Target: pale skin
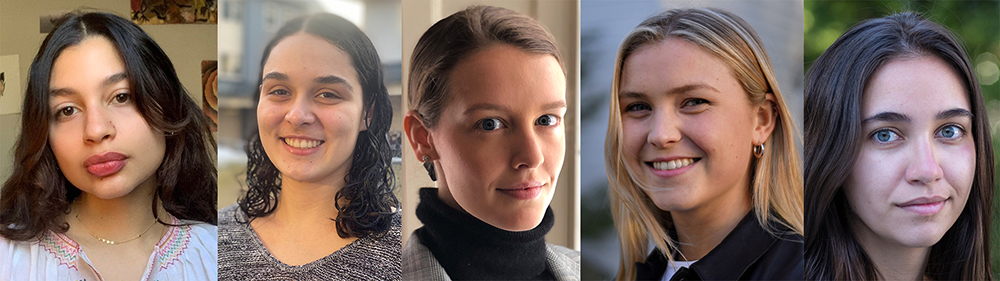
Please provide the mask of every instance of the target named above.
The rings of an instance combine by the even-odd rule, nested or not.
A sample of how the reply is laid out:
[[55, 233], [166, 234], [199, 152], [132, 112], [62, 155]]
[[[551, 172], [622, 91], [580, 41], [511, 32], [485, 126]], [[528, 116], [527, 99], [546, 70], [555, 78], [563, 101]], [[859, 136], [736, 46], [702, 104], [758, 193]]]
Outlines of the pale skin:
[[[752, 208], [749, 185], [750, 163], [756, 160], [751, 151], [752, 147], [767, 140], [774, 128], [776, 121], [774, 94], [767, 93], [764, 101], [752, 104], [727, 65], [720, 59], [686, 40], [669, 38], [663, 41], [642, 46], [625, 60], [623, 67], [619, 98], [627, 162], [640, 180], [656, 190], [645, 191], [660, 210], [668, 211], [678, 236], [681, 260], [699, 260], [717, 246]], [[668, 168], [678, 161], [685, 161], [685, 165]]]
[[[71, 212], [62, 219], [70, 225], [66, 235], [78, 243], [93, 264], [93, 268], [81, 266], [81, 270], [95, 270], [104, 280], [137, 280], [141, 278], [149, 258], [168, 227], [155, 222], [151, 209], [156, 185], [155, 171], [162, 160], [165, 149], [165, 136], [147, 124], [132, 102], [133, 96], [128, 92], [129, 84], [123, 75], [125, 68], [113, 45], [105, 37], [93, 36], [84, 39], [77, 45], [67, 47], [54, 62], [50, 80], [50, 110], [53, 114], [50, 120], [50, 144], [61, 171], [71, 183], [84, 192], [71, 203]], [[91, 157], [110, 152], [119, 153], [127, 157], [121, 170], [108, 175], [90, 173], [84, 161]], [[113, 246], [98, 240], [94, 236], [114, 241], [125, 241], [143, 233], [148, 227], [149, 231], [137, 239]], [[156, 211], [159, 218], [168, 222], [170, 215], [160, 206]]]
[[968, 202], [974, 178], [976, 149], [972, 135], [973, 117], [969, 100], [963, 81], [944, 60], [932, 55], [912, 55], [891, 60], [874, 73], [864, 93], [862, 108], [862, 131], [865, 137], [860, 144], [861, 148], [853, 169], [844, 186], [844, 192], [852, 211], [850, 223], [852, 232], [886, 280], [921, 280], [931, 249], [956, 222]]
[[[258, 122], [262, 144], [269, 157], [281, 173], [281, 191], [275, 211], [267, 216], [254, 219], [250, 225], [271, 255], [287, 265], [303, 265], [323, 258], [353, 242], [357, 237], [339, 237], [334, 220], [339, 213], [333, 206], [337, 192], [347, 184], [344, 180], [351, 165], [351, 158], [358, 134], [366, 129], [367, 125], [362, 108], [362, 88], [349, 55], [343, 50], [320, 37], [304, 33], [298, 33], [285, 38], [275, 46], [263, 68], [264, 79], [260, 91], [261, 97], [258, 107]], [[292, 146], [292, 138], [314, 143], [306, 149], [298, 149]]]
[[[452, 70], [449, 77], [448, 100], [442, 109], [438, 123], [432, 128], [425, 127], [416, 111], [409, 111], [404, 120], [404, 128], [418, 160], [427, 155], [434, 163], [438, 178], [439, 198], [451, 207], [469, 214], [495, 227], [510, 231], [527, 231], [539, 225], [552, 198], [565, 155], [565, 141], [563, 121], [566, 110], [565, 91], [565, 77], [556, 59], [549, 54], [531, 54], [509, 45], [499, 44], [482, 49], [469, 55]], [[506, 190], [519, 188], [537, 190], [533, 195], [519, 198]]]

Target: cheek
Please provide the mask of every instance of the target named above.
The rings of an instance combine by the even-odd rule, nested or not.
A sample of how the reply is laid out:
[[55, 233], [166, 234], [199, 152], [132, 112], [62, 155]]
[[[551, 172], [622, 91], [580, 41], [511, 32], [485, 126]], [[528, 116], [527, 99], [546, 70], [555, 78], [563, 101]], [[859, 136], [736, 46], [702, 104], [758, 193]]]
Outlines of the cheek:
[[975, 145], [971, 140], [964, 145], [957, 147], [948, 153], [941, 161], [941, 167], [948, 182], [955, 188], [957, 193], [964, 198], [968, 198], [975, 177], [976, 159]]
[[262, 132], [280, 123], [284, 116], [280, 107], [272, 104], [266, 101], [262, 101], [258, 104], [257, 111], [257, 121]]
[[647, 123], [637, 120], [623, 118], [622, 125], [622, 144], [628, 157], [634, 157], [638, 156], [642, 148], [646, 142], [646, 139], [650, 129]]
[[58, 125], [50, 123], [48, 141], [48, 143], [58, 163], [62, 166], [63, 163], [69, 160], [69, 152], [76, 151], [71, 147], [74, 139], [76, 142], [81, 143], [82, 136], [74, 136], [74, 132], [69, 129], [74, 126], [67, 126], [70, 124], [65, 124]]

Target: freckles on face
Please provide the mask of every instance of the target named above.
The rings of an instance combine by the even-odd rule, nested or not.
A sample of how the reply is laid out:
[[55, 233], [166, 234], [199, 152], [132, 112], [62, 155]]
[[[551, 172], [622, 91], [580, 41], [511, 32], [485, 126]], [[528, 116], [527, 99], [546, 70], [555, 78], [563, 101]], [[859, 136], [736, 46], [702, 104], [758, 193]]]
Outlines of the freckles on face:
[[124, 64], [113, 44], [104, 37], [92, 36], [84, 39], [78, 44], [65, 48], [54, 61], [49, 83], [49, 143], [61, 171], [71, 184], [87, 194], [104, 199], [114, 199], [130, 193], [141, 184], [152, 185], [155, 181], [155, 173], [163, 159], [166, 147], [164, 134], [148, 125], [134, 103], [136, 93], [131, 93]]
[[667, 211], [682, 211], [747, 201], [749, 197], [748, 178], [754, 127], [754, 114], [746, 93], [723, 61], [684, 39], [670, 38], [663, 41], [642, 46], [628, 57], [624, 63], [618, 95], [627, 163], [636, 176], [635, 181], [644, 184], [653, 190], [645, 190], [659, 209]]
[[483, 221], [499, 228], [511, 231], [530, 230], [539, 224], [552, 197], [564, 159], [565, 143], [563, 120], [566, 110], [565, 91], [565, 77], [558, 63], [552, 55], [526, 53], [515, 47], [500, 45], [479, 51], [467, 57], [451, 71], [448, 88], [449, 99], [443, 107], [439, 123], [429, 131], [438, 157], [440, 187], [447, 190], [462, 209]]
[[852, 230], [863, 240], [878, 242], [872, 245], [891, 245], [913, 247], [928, 247], [937, 243], [958, 218], [969, 198], [975, 171], [975, 146], [972, 134], [973, 118], [968, 97], [962, 81], [943, 60], [934, 56], [918, 56], [893, 59], [874, 74], [863, 96], [861, 149], [853, 169], [844, 186], [844, 191], [852, 210], [856, 215]]
[[283, 38], [272, 50], [264, 66], [259, 102], [257, 107], [259, 134], [263, 148], [272, 162], [281, 173], [283, 180], [339, 185], [344, 183], [344, 178], [350, 169], [353, 152], [359, 133], [364, 130], [362, 89], [355, 69], [348, 53], [322, 38], [307, 33], [300, 33]]

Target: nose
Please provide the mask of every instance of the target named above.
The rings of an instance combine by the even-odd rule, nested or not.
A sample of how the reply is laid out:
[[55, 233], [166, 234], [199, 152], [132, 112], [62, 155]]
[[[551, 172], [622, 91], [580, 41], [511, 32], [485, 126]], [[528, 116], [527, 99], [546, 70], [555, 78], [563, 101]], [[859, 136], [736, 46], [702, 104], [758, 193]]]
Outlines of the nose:
[[311, 124], [315, 122], [316, 118], [312, 109], [313, 104], [307, 95], [297, 95], [297, 96], [290, 105], [291, 107], [284, 117], [286, 121], [295, 126], [302, 126]]
[[534, 130], [533, 126], [528, 126], [528, 128], [522, 129], [514, 133], [515, 141], [511, 143], [511, 148], [514, 152], [511, 163], [513, 168], [517, 170], [522, 169], [533, 169], [539, 167], [542, 162], [544, 162], [544, 156], [542, 152], [542, 142]]
[[651, 127], [647, 137], [647, 142], [655, 147], [664, 148], [673, 143], [679, 142], [681, 138], [681, 134], [678, 128], [680, 121], [675, 114], [664, 111], [654, 112], [652, 118]]
[[116, 128], [106, 109], [98, 107], [91, 107], [96, 109], [88, 110], [85, 114], [85, 122], [84, 126], [85, 136], [85, 141], [89, 143], [98, 143], [107, 140], [113, 139], [116, 133]]
[[943, 171], [940, 166], [937, 158], [933, 140], [926, 138], [918, 140], [912, 155], [913, 159], [908, 166], [905, 174], [906, 180], [912, 184], [928, 184], [943, 178]]

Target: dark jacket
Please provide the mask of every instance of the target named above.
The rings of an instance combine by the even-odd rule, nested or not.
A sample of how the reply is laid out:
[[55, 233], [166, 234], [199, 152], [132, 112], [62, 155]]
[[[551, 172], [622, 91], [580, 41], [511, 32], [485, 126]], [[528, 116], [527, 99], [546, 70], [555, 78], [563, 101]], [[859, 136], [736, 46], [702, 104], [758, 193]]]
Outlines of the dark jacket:
[[[776, 237], [771, 235], [760, 226], [752, 210], [739, 223], [722, 241], [719, 245], [688, 268], [680, 268], [670, 280], [804, 280], [804, 252], [802, 236], [777, 223], [772, 223], [770, 228], [775, 230]], [[665, 272], [668, 262], [664, 255], [658, 250], [654, 250], [644, 263], [636, 263], [638, 280], [660, 280]]]

